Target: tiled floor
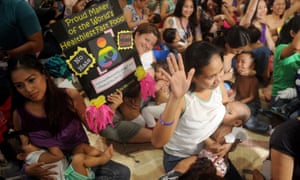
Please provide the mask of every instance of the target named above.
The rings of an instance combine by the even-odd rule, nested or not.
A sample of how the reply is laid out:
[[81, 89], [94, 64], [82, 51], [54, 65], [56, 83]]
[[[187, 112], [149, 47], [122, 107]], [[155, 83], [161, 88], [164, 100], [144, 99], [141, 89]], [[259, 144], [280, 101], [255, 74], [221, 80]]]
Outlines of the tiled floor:
[[[113, 142], [106, 142], [105, 139], [93, 134], [88, 133], [92, 144], [101, 149], [105, 149], [106, 144], [114, 144], [115, 153], [113, 159], [114, 160], [128, 166], [130, 169], [132, 174], [131, 176], [131, 180], [140, 180], [144, 179], [151, 180], [157, 180], [160, 176], [164, 174], [162, 163], [162, 149], [155, 149], [150, 143], [140, 144], [121, 144]], [[241, 174], [243, 176], [243, 169], [253, 170], [254, 168], [260, 169], [263, 161], [268, 155], [268, 147], [269, 136], [265, 136], [257, 134], [247, 131], [248, 136], [248, 140], [238, 146], [234, 152], [231, 152], [229, 156], [232, 161]], [[247, 180], [251, 180], [252, 176], [248, 174], [244, 174]]]

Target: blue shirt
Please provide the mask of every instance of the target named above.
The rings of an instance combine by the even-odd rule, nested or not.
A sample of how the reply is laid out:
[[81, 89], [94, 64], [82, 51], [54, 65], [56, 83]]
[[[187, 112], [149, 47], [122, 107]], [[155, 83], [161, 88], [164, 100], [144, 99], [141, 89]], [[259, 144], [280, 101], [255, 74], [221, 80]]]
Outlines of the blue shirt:
[[[22, 0], [0, 0], [0, 49], [5, 50], [10, 50], [15, 48], [23, 44], [27, 41], [26, 37], [28, 37], [39, 31], [41, 31], [41, 27], [39, 23], [38, 19], [33, 9], [26, 1]], [[0, 67], [0, 87], [8, 87], [8, 81], [5, 74], [5, 68]]]

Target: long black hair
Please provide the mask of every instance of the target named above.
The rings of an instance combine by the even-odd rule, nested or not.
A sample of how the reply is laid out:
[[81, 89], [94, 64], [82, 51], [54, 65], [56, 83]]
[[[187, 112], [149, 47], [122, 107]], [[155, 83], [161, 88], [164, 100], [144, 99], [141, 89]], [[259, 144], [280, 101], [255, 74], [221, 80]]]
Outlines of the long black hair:
[[292, 42], [293, 38], [291, 35], [291, 31], [292, 31], [296, 34], [300, 29], [300, 15], [293, 15], [295, 16], [291, 19], [285, 24], [284, 25], [281, 30], [277, 41], [276, 44], [276, 46], [280, 44], [287, 44], [291, 42]]
[[195, 68], [195, 72], [194, 76], [198, 76], [202, 74], [202, 72], [203, 68], [210, 64], [212, 56], [215, 55], [219, 55], [223, 61], [223, 54], [221, 50], [211, 43], [203, 41], [199, 42], [193, 42], [186, 50], [184, 55], [184, 59], [185, 71], [189, 73], [190, 69]]
[[[198, 23], [197, 22], [197, 8], [196, 1], [194, 0], [192, 0], [194, 8], [194, 10], [192, 14], [189, 18], [189, 23], [191, 27], [192, 33], [195, 34], [194, 32], [196, 27]], [[178, 0], [176, 4], [176, 5], [173, 15], [176, 17], [180, 18], [182, 15], [182, 11], [184, 4], [186, 0]]]
[[[60, 131], [62, 129], [70, 122], [75, 119], [80, 119], [78, 118], [73, 118], [78, 116], [75, 111], [71, 97], [66, 93], [64, 89], [58, 88], [42, 64], [33, 56], [29, 55], [26, 55], [10, 59], [8, 62], [8, 76], [10, 79], [13, 72], [19, 69], [26, 69], [35, 70], [42, 74], [46, 76], [46, 84], [47, 86], [45, 96], [44, 108], [49, 125], [49, 130], [53, 135], [57, 135]], [[28, 99], [18, 92], [18, 91], [13, 85], [13, 108], [23, 108], [26, 102], [31, 101]]]

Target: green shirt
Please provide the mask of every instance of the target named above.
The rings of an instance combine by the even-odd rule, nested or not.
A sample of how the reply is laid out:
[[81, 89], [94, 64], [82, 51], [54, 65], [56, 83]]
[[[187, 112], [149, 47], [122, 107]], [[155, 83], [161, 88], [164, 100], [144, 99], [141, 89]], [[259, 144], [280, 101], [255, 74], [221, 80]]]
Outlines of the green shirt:
[[297, 71], [300, 67], [300, 55], [299, 53], [295, 53], [290, 56], [283, 59], [281, 57], [282, 50], [290, 44], [281, 44], [276, 47], [274, 55], [273, 68], [273, 81], [272, 92], [272, 96], [276, 96], [278, 91], [279, 91], [283, 90], [287, 88], [291, 88], [295, 87], [295, 83]]

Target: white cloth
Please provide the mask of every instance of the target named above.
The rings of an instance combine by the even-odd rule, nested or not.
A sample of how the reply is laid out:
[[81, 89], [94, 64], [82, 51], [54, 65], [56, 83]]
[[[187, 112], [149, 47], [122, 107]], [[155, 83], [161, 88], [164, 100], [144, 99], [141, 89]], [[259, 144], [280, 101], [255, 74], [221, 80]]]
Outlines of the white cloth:
[[141, 61], [142, 65], [143, 66], [145, 70], [151, 69], [152, 67], [152, 63], [154, 62], [154, 58], [153, 51], [151, 50], [147, 52], [146, 52], [140, 56]]
[[204, 142], [203, 141], [212, 135], [221, 123], [224, 117], [225, 113], [225, 107], [222, 103], [222, 95], [220, 87], [214, 89], [209, 100], [210, 101], [203, 101], [198, 98], [194, 93], [187, 93], [185, 96], [185, 110], [183, 114], [180, 118], [176, 128], [172, 137], [168, 143], [164, 146], [164, 150], [169, 154], [180, 157], [188, 157], [192, 155], [195, 155], [200, 153], [204, 146]]
[[160, 115], [163, 111], [165, 109], [166, 103], [162, 103], [158, 105], [148, 105], [142, 109], [142, 116], [143, 116], [146, 123], [147, 127], [151, 128], [155, 127], [156, 123], [156, 119], [158, 119]]
[[[51, 175], [52, 178], [60, 180], [64, 180], [65, 179], [64, 175], [64, 171], [67, 169], [68, 165], [68, 163], [66, 159], [65, 158], [61, 160], [53, 163], [45, 164], [44, 166], [52, 165], [56, 165], [55, 167], [50, 170], [57, 172], [57, 174], [55, 175]], [[42, 154], [46, 152], [46, 150], [40, 149], [42, 150], [35, 151], [30, 153], [26, 156], [25, 161], [26, 164], [30, 164], [38, 162], [39, 159], [41, 155]]]
[[287, 88], [284, 90], [280, 91], [279, 90], [277, 94], [278, 94], [276, 97], [276, 101], [278, 98], [283, 99], [292, 99], [296, 97], [297, 97], [297, 93], [296, 88]]
[[233, 127], [232, 130], [232, 132], [226, 135], [225, 135], [224, 139], [225, 137], [225, 142], [228, 143], [234, 143], [236, 139], [240, 139], [238, 140], [243, 141], [247, 140], [247, 138], [248, 138], [246, 133], [244, 129], [245, 128], [239, 127]]

